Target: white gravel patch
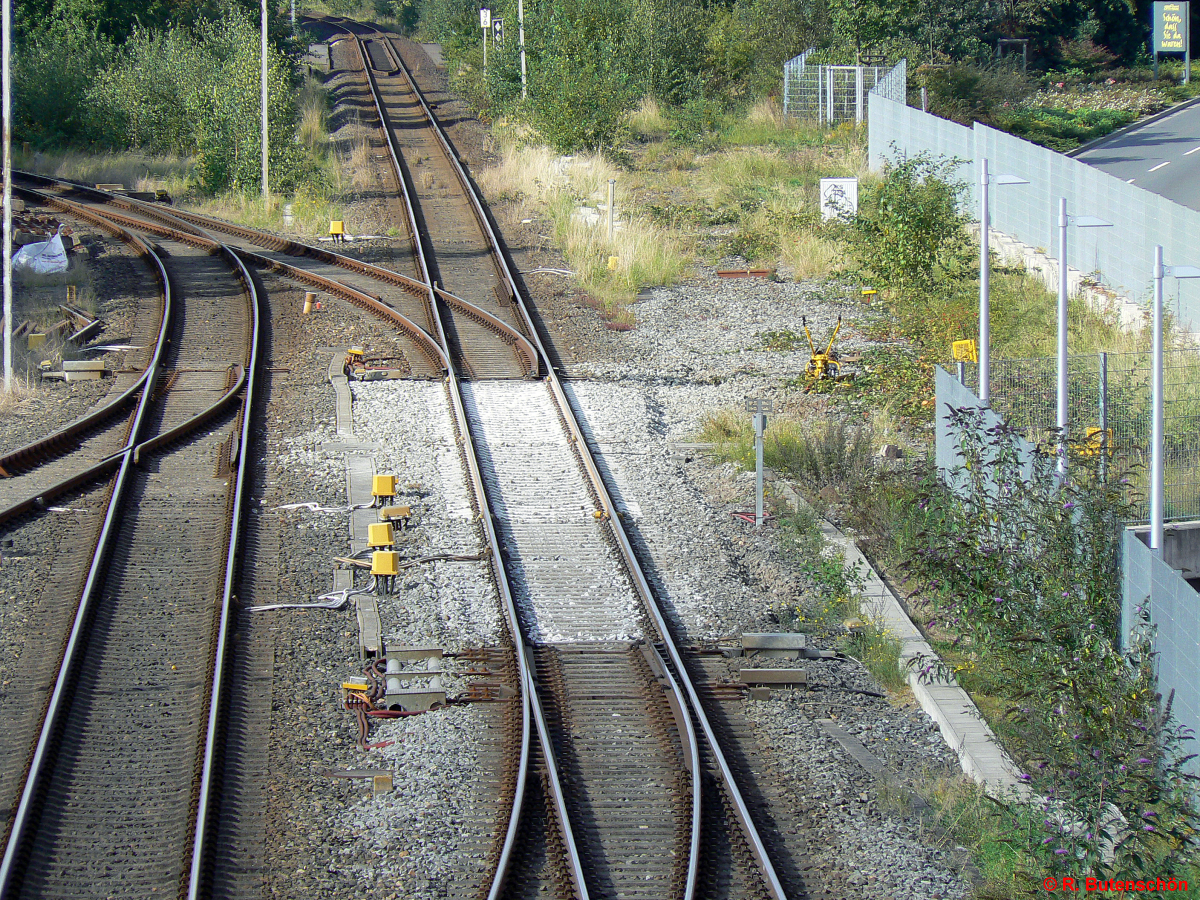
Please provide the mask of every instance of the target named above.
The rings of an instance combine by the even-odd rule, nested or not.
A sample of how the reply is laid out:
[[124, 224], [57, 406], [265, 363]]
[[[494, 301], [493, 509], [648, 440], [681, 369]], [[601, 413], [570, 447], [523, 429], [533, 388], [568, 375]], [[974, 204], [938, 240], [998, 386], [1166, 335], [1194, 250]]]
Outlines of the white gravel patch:
[[[401, 556], [484, 555], [457, 446], [445, 388], [441, 383], [418, 381], [389, 381], [352, 384], [354, 427], [356, 439], [380, 446], [373, 453], [377, 472], [398, 474], [398, 503], [411, 506], [414, 524], [401, 535]], [[497, 643], [502, 627], [497, 597], [485, 561], [474, 561], [434, 561], [403, 570], [398, 593], [382, 598], [379, 607], [387, 643], [433, 642], [451, 651]]]
[[612, 547], [604, 539], [603, 524], [597, 517], [598, 507], [590, 494], [550, 392], [544, 383], [502, 381], [465, 384], [462, 389], [468, 414], [479, 426], [481, 472], [492, 499], [498, 535], [509, 569], [519, 577], [513, 591], [529, 639], [540, 642], [611, 641], [639, 638], [638, 600]]
[[395, 771], [393, 791], [372, 799], [369, 793], [359, 802], [348, 806], [339, 817], [342, 824], [363, 837], [343, 852], [348, 868], [366, 882], [393, 881], [401, 896], [413, 900], [444, 897], [444, 884], [464, 876], [464, 857], [470, 857], [482, 871], [485, 856], [473, 813], [476, 798], [470, 777], [456, 777], [456, 773], [473, 773], [478, 767], [476, 734], [486, 723], [472, 706], [457, 706], [428, 714], [386, 722], [375, 729], [372, 740], [396, 742], [375, 752], [375, 763]]
[[[775, 599], [772, 589], [757, 590], [737, 573], [740, 567], [732, 557], [730, 541], [762, 539], [748, 527], [722, 533], [716, 522], [731, 519], [728, 509], [714, 509], [695, 482], [685, 475], [682, 458], [668, 445], [692, 437], [705, 411], [733, 402], [730, 386], [661, 386], [573, 381], [564, 386], [580, 414], [581, 424], [598, 450], [597, 463], [618, 490], [614, 499], [644, 540], [657, 570], [651, 574], [659, 596], [671, 606], [694, 640], [710, 640], [753, 629]], [[735, 486], [740, 501], [730, 507], [748, 508], [745, 482]], [[735, 476], [731, 466], [724, 476]]]

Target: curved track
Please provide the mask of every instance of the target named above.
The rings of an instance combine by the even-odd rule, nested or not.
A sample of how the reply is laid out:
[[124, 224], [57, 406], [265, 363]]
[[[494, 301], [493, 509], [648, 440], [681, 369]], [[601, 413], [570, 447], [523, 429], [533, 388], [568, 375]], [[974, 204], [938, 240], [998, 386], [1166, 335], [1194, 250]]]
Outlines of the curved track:
[[[245, 473], [258, 351], [259, 303], [252, 276], [229, 249], [194, 229], [154, 231], [171, 292], [169, 340], [161, 361], [167, 380], [144, 394], [117, 465], [111, 498], [78, 606], [65, 603], [59, 613], [71, 625], [34, 746], [20, 753], [29, 763], [0, 868], [0, 895], [7, 897], [78, 897], [199, 893], [210, 825], [207, 815], [219, 738], [225, 651]], [[43, 197], [73, 215], [94, 216], [103, 213]]]

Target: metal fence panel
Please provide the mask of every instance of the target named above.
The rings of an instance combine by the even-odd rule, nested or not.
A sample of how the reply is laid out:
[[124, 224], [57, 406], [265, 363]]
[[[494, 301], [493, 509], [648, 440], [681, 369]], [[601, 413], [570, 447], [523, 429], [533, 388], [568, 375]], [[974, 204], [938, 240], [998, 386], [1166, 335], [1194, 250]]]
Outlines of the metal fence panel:
[[[1057, 248], [1057, 206], [1059, 197], [1066, 197], [1070, 214], [1096, 216], [1114, 224], [1110, 228], [1072, 229], [1068, 239], [1068, 265], [1084, 273], [1095, 273], [1102, 283], [1128, 298], [1147, 304], [1150, 294], [1154, 247], [1162, 244], [1167, 265], [1200, 265], [1200, 213], [1064, 155], [977, 123], [971, 129], [907, 106], [875, 91], [868, 100], [870, 164], [878, 169], [886, 159], [925, 153], [968, 160], [958, 171], [958, 177], [969, 187], [969, 213], [978, 219], [978, 185], [979, 159], [988, 158], [991, 171], [1026, 178], [1028, 185], [1006, 185], [990, 192], [992, 227], [1037, 248]], [[1168, 277], [1166, 286], [1181, 326], [1200, 331], [1200, 279], [1175, 283]]]
[[[1200, 655], [1200, 609], [1197, 605], [1196, 591], [1177, 571], [1155, 555], [1133, 530], [1126, 530], [1122, 542], [1122, 638], [1126, 646], [1133, 626], [1138, 622], [1137, 608], [1149, 601], [1150, 618], [1157, 631], [1155, 643], [1155, 664], [1162, 694], [1174, 689], [1173, 715], [1178, 723], [1195, 731], [1200, 730], [1200, 668], [1195, 664]], [[1200, 759], [1192, 759], [1187, 768], [1193, 775], [1200, 775]], [[1190, 745], [1184, 747], [1185, 752], [1192, 753], [1196, 750]]]
[[868, 98], [880, 83], [888, 96], [903, 100], [906, 89], [906, 61], [891, 69], [881, 67], [808, 64], [811, 49], [784, 64], [784, 115], [830, 125], [865, 122], [868, 114]]
[[[1130, 522], [1147, 522], [1151, 423], [1151, 369], [1149, 353], [1110, 353], [1068, 356], [1068, 438], [1081, 448], [1087, 445], [1087, 428], [1111, 431], [1110, 455], [1113, 477], [1126, 478], [1133, 510]], [[1169, 520], [1200, 519], [1200, 351], [1188, 349], [1164, 352], [1164, 391], [1165, 517]], [[1030, 442], [1051, 453], [1057, 438], [1057, 360], [1053, 358], [992, 360], [991, 408]], [[967, 386], [978, 393], [977, 366], [966, 365]]]

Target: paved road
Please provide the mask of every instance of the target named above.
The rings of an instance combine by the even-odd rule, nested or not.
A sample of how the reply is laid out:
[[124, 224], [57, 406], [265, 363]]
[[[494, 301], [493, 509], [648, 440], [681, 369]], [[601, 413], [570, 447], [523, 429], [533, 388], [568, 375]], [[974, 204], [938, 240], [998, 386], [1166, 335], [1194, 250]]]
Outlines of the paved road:
[[1200, 102], [1182, 109], [1168, 116], [1102, 143], [1081, 154], [1077, 158], [1114, 176], [1191, 208], [1200, 211]]

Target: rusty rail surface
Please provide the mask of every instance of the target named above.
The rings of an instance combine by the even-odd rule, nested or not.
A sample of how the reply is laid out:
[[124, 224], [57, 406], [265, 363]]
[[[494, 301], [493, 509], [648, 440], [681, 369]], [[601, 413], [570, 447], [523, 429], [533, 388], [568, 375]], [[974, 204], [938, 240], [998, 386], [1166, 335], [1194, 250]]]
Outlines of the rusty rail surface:
[[[246, 449], [253, 427], [250, 411], [254, 402], [262, 331], [260, 299], [251, 275], [233, 251], [188, 227], [160, 231], [54, 197], [38, 197], [39, 201], [112, 229], [133, 227], [205, 250], [203, 254], [221, 256], [241, 289], [246, 305], [245, 364], [234, 362], [226, 376], [227, 389], [204, 409], [156, 435], [144, 437], [147, 410], [152, 400], [172, 310], [170, 281], [159, 260], [164, 294], [164, 313], [159, 343], [143, 381], [143, 391], [126, 446], [100, 465], [118, 468], [110, 499], [42, 723], [0, 866], [0, 898], [21, 896], [31, 889], [30, 880], [46, 877], [41, 866], [31, 872], [30, 858], [55, 859], [55, 844], [42, 841], [41, 832], [53, 785], [70, 773], [79, 738], [68, 730], [66, 719], [80, 701], [85, 666], [98, 673], [96, 653], [113, 661], [104, 664], [122, 671], [126, 651], [119, 642], [114, 648], [92, 627], [98, 616], [112, 614], [99, 609], [101, 598], [121, 580], [112, 569], [114, 553], [131, 554], [128, 509], [137, 484], [144, 485], [148, 476], [136, 473], [144, 455], [182, 441], [234, 406], [240, 394], [238, 441], [231, 445], [230, 462], [237, 465], [224, 507], [225, 537], [215, 552], [223, 557], [225, 575], [221, 597], [216, 599], [216, 616], [206, 616], [214, 628], [213, 637], [179, 653], [211, 673], [211, 685], [200, 701], [208, 724], [194, 756], [202, 761], [191, 788], [193, 814], [190, 828], [176, 821], [187, 842], [164, 836], [184, 874], [189, 896], [201, 896], [211, 823], [209, 814], [214, 782], [212, 769], [220, 755], [220, 725], [225, 677], [225, 662], [248, 459]], [[126, 885], [109, 885], [118, 892], [144, 884], [145, 870], [133, 865], [127, 874], [120, 859], [105, 856], [104, 879], [110, 876]], [[134, 856], [157, 853], [154, 848], [129, 847]], [[211, 459], [203, 453], [197, 459], [210, 475]], [[89, 704], [92, 716], [105, 716], [104, 708]], [[120, 781], [105, 782], [108, 792], [121, 790]], [[87, 861], [71, 859], [66, 871]], [[147, 798], [139, 796], [128, 801], [134, 805]]]

